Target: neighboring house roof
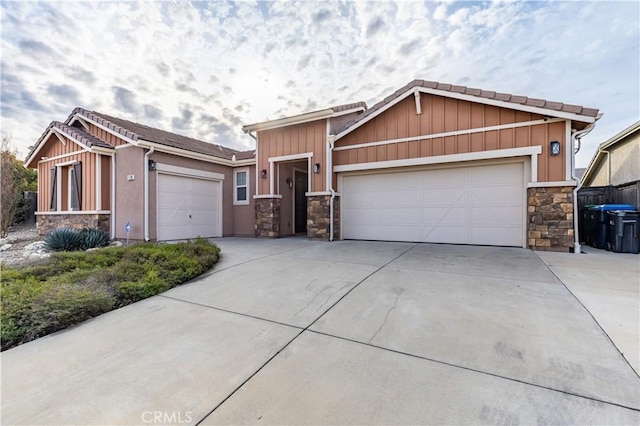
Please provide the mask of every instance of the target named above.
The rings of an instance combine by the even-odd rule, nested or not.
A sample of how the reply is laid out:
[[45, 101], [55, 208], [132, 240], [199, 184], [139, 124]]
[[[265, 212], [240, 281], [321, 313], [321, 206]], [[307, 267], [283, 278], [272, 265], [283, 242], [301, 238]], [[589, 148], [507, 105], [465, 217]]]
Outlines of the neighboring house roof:
[[277, 119], [256, 123], [246, 125], [242, 127], [244, 132], [258, 131], [294, 125], [301, 124], [313, 121], [341, 116], [352, 113], [366, 111], [367, 107], [366, 102], [359, 102], [334, 106], [325, 109], [308, 112], [297, 115], [284, 117]]
[[592, 158], [581, 180], [581, 184], [584, 185], [591, 179], [593, 174], [596, 170], [598, 165], [605, 155], [605, 151], [621, 142], [632, 134], [640, 131], [640, 120], [639, 120], [599, 145], [598, 149]]
[[227, 160], [243, 160], [255, 158], [255, 150], [241, 151], [219, 145], [206, 142], [185, 136], [115, 117], [95, 111], [90, 111], [79, 107], [74, 109], [67, 119], [65, 123], [52, 122], [33, 147], [27, 157], [27, 161], [29, 162], [48, 136], [52, 128], [62, 129], [66, 133], [75, 135], [89, 147], [96, 146], [107, 148], [112, 148], [109, 144], [81, 129], [70, 125], [76, 120], [92, 122], [117, 134], [124, 140], [136, 144], [141, 140], [183, 150]]
[[365, 111], [360, 115], [349, 122], [345, 123], [340, 129], [336, 129], [336, 135], [340, 137], [363, 124], [370, 118], [387, 109], [416, 91], [442, 96], [456, 98], [515, 109], [575, 119], [578, 121], [593, 122], [597, 120], [599, 111], [597, 109], [534, 98], [473, 88], [469, 87], [416, 79], [396, 91], [392, 94]]

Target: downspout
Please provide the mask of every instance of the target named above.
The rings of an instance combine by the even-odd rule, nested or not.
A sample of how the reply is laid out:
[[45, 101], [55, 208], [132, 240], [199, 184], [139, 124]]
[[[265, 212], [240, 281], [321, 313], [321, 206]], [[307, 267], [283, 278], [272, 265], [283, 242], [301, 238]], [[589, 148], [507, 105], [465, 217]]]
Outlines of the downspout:
[[330, 229], [329, 240], [330, 242], [334, 241], [334, 202], [336, 193], [333, 187], [332, 164], [332, 154], [334, 146], [334, 140], [335, 136], [329, 135], [328, 139], [327, 150], [327, 162], [326, 160], [327, 168], [327, 181], [330, 194], [331, 192], [330, 205]]
[[150, 241], [149, 232], [149, 157], [154, 151], [153, 145], [145, 155], [144, 168], [145, 166], [144, 175], [144, 237], [145, 241]]
[[595, 126], [595, 122], [580, 131], [572, 132], [572, 138], [571, 136], [572, 146], [571, 144], [572, 149], [571, 176], [577, 183], [577, 184], [573, 192], [573, 199], [574, 245], [574, 253], [578, 254], [581, 253], [581, 249], [578, 228], [579, 213], [578, 208], [578, 192], [581, 188], [581, 180], [575, 174], [575, 156], [579, 151], [581, 147], [581, 138], [591, 132]]
[[258, 141], [257, 136], [253, 135], [248, 129], [245, 133], [255, 140], [255, 190], [255, 194], [258, 194], [259, 175], [258, 168]]

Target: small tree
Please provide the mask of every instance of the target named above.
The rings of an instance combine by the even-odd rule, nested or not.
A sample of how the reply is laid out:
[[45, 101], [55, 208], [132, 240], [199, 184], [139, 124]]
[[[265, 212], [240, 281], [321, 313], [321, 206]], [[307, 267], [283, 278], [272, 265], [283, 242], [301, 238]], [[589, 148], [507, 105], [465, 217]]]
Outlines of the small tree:
[[[9, 136], [3, 135], [0, 150], [1, 159], [0, 164], [0, 238], [5, 238], [8, 234], [8, 228], [12, 223], [19, 203], [21, 199], [20, 188], [20, 171], [16, 166], [18, 162], [15, 151], [12, 148]], [[21, 163], [20, 167], [24, 168]]]

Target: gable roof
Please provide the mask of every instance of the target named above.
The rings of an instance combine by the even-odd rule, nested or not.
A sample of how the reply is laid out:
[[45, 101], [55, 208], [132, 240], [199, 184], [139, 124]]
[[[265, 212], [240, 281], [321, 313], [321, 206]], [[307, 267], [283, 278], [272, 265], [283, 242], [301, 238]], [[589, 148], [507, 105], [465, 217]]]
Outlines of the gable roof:
[[245, 133], [282, 127], [300, 124], [318, 120], [336, 117], [356, 112], [361, 112], [366, 111], [367, 107], [366, 102], [359, 102], [339, 105], [320, 110], [317, 110], [296, 115], [284, 117], [277, 119], [245, 125], [241, 128]]
[[581, 179], [581, 184], [584, 184], [590, 180], [599, 163], [604, 156], [606, 150], [616, 145], [635, 133], [640, 132], [640, 120], [639, 120], [615, 135], [600, 144], [596, 152], [592, 158]]
[[33, 146], [28, 154], [24, 163], [26, 168], [32, 162], [36, 155], [44, 145], [45, 141], [53, 134], [59, 134], [71, 140], [83, 148], [91, 150], [94, 147], [108, 149], [113, 149], [109, 144], [94, 136], [82, 129], [70, 126], [64, 123], [56, 121], [52, 121]]
[[109, 128], [125, 137], [136, 141], [143, 140], [198, 153], [217, 157], [228, 160], [232, 160], [234, 156], [244, 159], [254, 158], [254, 150], [244, 151], [240, 151], [217, 144], [210, 143], [186, 136], [155, 128], [145, 125], [105, 114], [95, 111], [90, 111], [80, 108], [76, 108], [68, 120], [72, 122], [74, 114], [79, 114]]
[[64, 132], [75, 135], [85, 142], [88, 147], [97, 146], [112, 149], [112, 146], [82, 129], [71, 126], [76, 120], [92, 123], [113, 133], [122, 139], [135, 145], [140, 141], [145, 141], [169, 147], [230, 161], [251, 159], [255, 157], [255, 150], [241, 151], [170, 132], [98, 112], [78, 107], [73, 110], [64, 123], [52, 122], [33, 147], [27, 157], [27, 161], [31, 160], [35, 152], [40, 149], [42, 144], [54, 125], [55, 128], [65, 129]]
[[416, 79], [399, 89], [352, 120], [344, 124], [341, 128], [336, 130], [336, 139], [341, 137], [368, 121], [413, 93], [419, 92], [464, 100], [531, 112], [589, 123], [595, 122], [599, 117], [598, 109], [590, 108], [558, 102], [484, 90], [480, 89], [431, 81]]

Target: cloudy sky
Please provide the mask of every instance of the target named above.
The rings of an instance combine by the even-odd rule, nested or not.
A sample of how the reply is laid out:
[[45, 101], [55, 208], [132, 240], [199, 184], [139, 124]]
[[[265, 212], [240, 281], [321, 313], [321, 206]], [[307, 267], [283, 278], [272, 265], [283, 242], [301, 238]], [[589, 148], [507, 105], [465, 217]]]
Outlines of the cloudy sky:
[[639, 68], [640, 10], [639, 2], [506, 2], [322, 1], [280, 2], [252, 1], [230, 2], [63, 2], [1, 1], [1, 133], [9, 135], [22, 157], [52, 120], [63, 121], [76, 105], [239, 149], [253, 148], [253, 140], [241, 132], [241, 125], [340, 104], [364, 100], [370, 106], [413, 79], [419, 78], [599, 108], [604, 114], [577, 157], [578, 167], [587, 165], [598, 144], [640, 118]]

